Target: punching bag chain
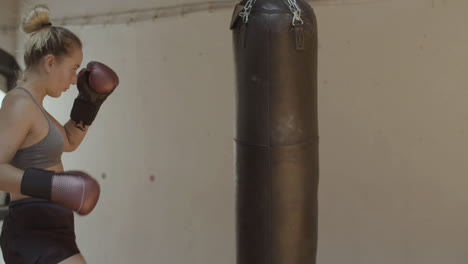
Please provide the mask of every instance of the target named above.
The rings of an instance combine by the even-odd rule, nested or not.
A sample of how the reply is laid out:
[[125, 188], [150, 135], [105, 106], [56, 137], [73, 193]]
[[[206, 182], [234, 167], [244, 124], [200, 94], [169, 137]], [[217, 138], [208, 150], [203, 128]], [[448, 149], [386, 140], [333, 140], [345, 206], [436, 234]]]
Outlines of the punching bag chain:
[[[297, 4], [296, 0], [285, 0], [286, 3], [293, 14], [292, 25], [295, 27], [296, 23], [304, 24], [304, 22], [301, 17], [301, 10]], [[250, 13], [252, 9], [253, 5], [256, 1], [257, 0], [248, 0], [243, 8], [243, 11], [239, 13], [239, 16], [243, 18], [243, 23], [248, 23]]]
[[301, 24], [304, 24], [304, 22], [301, 17], [301, 10], [298, 6], [296, 0], [286, 0], [287, 3], [289, 7], [293, 14], [293, 16], [292, 25], [295, 26], [297, 21], [298, 22]]
[[248, 0], [245, 5], [242, 12], [238, 15], [241, 16], [243, 18], [243, 22], [246, 23], [248, 23], [249, 16], [252, 8], [253, 7], [253, 3], [257, 0]]

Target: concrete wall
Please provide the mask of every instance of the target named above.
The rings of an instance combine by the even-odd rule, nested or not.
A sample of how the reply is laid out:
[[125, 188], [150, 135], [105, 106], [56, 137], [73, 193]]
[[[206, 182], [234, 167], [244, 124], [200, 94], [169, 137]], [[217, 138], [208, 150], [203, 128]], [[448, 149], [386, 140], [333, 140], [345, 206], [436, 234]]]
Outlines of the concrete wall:
[[[318, 2], [315, 7], [319, 24], [319, 109], [320, 131], [320, 215], [318, 264], [467, 263], [468, 257], [466, 246], [468, 239], [467, 187], [468, 127], [466, 120], [468, 93], [466, 76], [468, 33], [466, 29], [468, 2], [460, 0], [428, 0], [348, 1]], [[76, 218], [78, 243], [89, 263], [235, 263], [233, 147], [234, 79], [231, 34], [228, 27], [232, 10], [221, 10], [127, 25], [87, 26], [70, 27], [84, 41], [84, 61], [100, 60], [115, 68], [121, 78], [121, 86], [108, 99], [80, 149], [64, 156], [65, 169], [82, 169], [98, 177], [102, 187], [101, 201], [90, 216]], [[94, 13], [108, 7], [110, 11], [129, 8], [107, 0], [95, 5], [81, 3], [76, 9], [65, 6], [64, 1], [21, 1], [21, 6], [34, 3], [49, 3], [53, 16]], [[44, 106], [62, 122], [67, 120], [76, 91], [71, 90], [59, 99], [46, 101]], [[134, 8], [154, 6], [158, 1], [131, 1]], [[22, 38], [19, 34], [17, 46], [21, 55]]]

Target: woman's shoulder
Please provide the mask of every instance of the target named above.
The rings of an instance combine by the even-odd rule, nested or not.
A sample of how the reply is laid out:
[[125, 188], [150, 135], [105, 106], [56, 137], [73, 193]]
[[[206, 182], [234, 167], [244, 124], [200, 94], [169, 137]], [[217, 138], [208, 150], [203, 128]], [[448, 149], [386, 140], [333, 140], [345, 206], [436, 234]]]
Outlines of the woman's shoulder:
[[26, 112], [28, 112], [32, 110], [36, 107], [34, 101], [30, 97], [30, 96], [23, 91], [21, 91], [18, 89], [13, 89], [7, 93], [3, 99], [1, 106], [0, 111], [5, 112], [11, 113], [12, 115], [16, 114], [20, 114], [22, 115]]

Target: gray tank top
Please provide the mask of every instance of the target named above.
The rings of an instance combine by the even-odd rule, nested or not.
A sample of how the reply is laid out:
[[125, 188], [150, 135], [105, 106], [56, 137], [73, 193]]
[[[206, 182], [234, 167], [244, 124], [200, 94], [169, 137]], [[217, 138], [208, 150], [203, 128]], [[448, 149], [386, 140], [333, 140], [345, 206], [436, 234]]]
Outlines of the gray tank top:
[[[29, 91], [21, 87], [16, 88], [23, 90], [29, 94], [29, 95], [44, 115], [47, 120], [49, 128], [48, 133], [42, 140], [30, 146], [18, 150], [10, 163], [13, 166], [24, 170], [31, 167], [43, 169], [53, 166], [61, 162], [61, 157], [64, 150], [64, 140], [62, 135], [59, 130], [49, 117], [44, 109], [37, 102]], [[21, 123], [21, 120], [17, 121]]]

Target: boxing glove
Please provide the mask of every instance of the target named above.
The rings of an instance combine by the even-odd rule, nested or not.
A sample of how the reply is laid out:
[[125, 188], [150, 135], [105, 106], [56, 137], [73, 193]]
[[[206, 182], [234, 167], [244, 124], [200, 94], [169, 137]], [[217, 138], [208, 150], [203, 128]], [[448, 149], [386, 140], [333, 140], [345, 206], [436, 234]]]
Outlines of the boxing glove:
[[82, 69], [79, 73], [77, 79], [77, 86], [79, 93], [74, 102], [70, 117], [78, 124], [82, 124], [82, 128], [89, 126], [93, 123], [102, 104], [106, 99], [115, 89], [119, 83], [119, 79], [116, 73], [109, 67], [99, 62], [93, 61], [88, 63], [86, 68]]
[[100, 192], [100, 187], [97, 181], [84, 172], [78, 171], [68, 171], [57, 173], [51, 171], [33, 168], [29, 168], [25, 170], [21, 183], [21, 193], [28, 196], [49, 200], [64, 207], [75, 211], [81, 215], [87, 215], [93, 210], [99, 198]]

